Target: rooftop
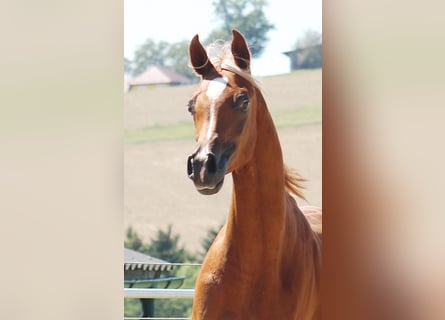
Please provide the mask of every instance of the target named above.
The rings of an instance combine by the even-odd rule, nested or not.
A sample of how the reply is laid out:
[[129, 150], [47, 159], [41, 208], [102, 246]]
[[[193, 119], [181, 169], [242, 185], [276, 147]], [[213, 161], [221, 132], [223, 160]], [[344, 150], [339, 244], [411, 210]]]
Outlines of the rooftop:
[[131, 270], [156, 271], [167, 271], [173, 269], [173, 265], [163, 260], [155, 258], [145, 254], [126, 248], [124, 248], [124, 270]]
[[183, 84], [190, 83], [191, 80], [179, 74], [167, 67], [161, 66], [157, 66], [153, 65], [153, 66], [148, 67], [146, 71], [130, 80], [130, 85], [137, 85], [162, 84]]

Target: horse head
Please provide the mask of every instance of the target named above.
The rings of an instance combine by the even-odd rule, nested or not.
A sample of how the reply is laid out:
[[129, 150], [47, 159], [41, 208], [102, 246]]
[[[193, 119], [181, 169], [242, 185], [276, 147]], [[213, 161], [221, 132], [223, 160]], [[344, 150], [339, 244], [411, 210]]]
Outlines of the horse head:
[[233, 30], [233, 38], [231, 44], [210, 46], [207, 52], [201, 44], [197, 35], [192, 39], [189, 47], [190, 59], [193, 68], [201, 80], [198, 88], [188, 103], [188, 108], [194, 120], [195, 130], [196, 150], [188, 157], [187, 166], [188, 177], [193, 180], [195, 186], [200, 193], [208, 195], [217, 193], [222, 187], [225, 174], [231, 172], [244, 165], [252, 157], [255, 144], [256, 130], [255, 112], [256, 104], [256, 86], [250, 75], [250, 53], [245, 39], [239, 31]]

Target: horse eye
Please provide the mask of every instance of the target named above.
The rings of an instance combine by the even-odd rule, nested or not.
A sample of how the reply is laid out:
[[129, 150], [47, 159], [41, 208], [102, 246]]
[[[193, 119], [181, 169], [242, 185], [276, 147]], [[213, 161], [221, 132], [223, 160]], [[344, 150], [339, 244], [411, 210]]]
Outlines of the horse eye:
[[187, 104], [188, 110], [188, 112], [192, 115], [196, 114], [195, 113], [195, 101], [196, 100], [193, 99], [189, 100]]
[[234, 96], [235, 107], [239, 109], [244, 112], [247, 111], [247, 110], [249, 106], [249, 96], [247, 92], [243, 92]]

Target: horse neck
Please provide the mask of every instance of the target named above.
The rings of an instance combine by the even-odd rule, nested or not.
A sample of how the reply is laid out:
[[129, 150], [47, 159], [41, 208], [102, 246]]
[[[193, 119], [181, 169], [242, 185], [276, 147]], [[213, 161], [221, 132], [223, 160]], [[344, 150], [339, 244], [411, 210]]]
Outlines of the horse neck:
[[277, 261], [276, 256], [279, 250], [284, 228], [285, 206], [284, 171], [282, 153], [277, 133], [271, 117], [261, 93], [258, 92], [257, 101], [257, 137], [253, 157], [246, 165], [232, 173], [233, 179], [233, 186], [232, 203], [226, 229], [226, 238], [236, 244], [235, 250], [249, 252], [249, 256], [253, 258], [259, 258], [263, 261], [268, 258], [272, 261]]

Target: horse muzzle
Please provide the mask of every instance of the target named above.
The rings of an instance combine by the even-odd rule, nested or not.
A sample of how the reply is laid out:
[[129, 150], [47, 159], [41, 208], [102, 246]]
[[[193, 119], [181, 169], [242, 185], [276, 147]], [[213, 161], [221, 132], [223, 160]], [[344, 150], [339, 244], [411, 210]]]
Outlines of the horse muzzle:
[[193, 181], [196, 188], [201, 194], [208, 195], [217, 193], [221, 188], [223, 184], [228, 162], [228, 158], [224, 156], [218, 156], [211, 152], [205, 153], [199, 151], [199, 150], [192, 155], [188, 157], [187, 164], [187, 173], [189, 178]]

